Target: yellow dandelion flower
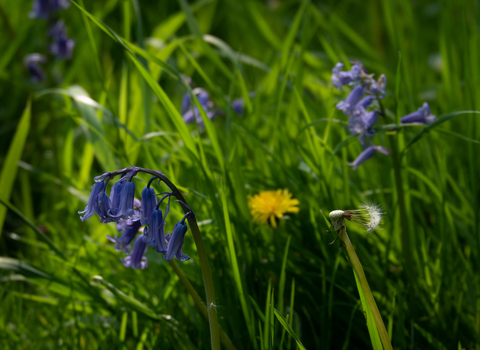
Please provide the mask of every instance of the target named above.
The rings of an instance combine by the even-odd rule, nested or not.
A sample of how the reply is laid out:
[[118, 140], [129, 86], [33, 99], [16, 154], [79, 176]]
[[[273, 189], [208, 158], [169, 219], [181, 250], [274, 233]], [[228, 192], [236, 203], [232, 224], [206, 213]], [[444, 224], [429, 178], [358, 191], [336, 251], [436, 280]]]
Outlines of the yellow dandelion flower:
[[279, 189], [275, 191], [263, 191], [253, 196], [248, 196], [250, 210], [254, 221], [262, 224], [268, 221], [272, 227], [277, 228], [277, 220], [282, 219], [285, 213], [298, 213], [300, 209], [296, 206], [300, 204], [297, 199], [291, 199], [292, 195], [287, 189], [283, 190]]

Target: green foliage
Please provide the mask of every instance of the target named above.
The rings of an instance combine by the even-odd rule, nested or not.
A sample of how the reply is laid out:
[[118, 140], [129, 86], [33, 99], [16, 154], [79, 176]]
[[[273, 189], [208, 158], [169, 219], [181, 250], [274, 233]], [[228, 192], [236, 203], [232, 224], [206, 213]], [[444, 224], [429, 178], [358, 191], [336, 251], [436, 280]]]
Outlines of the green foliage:
[[[475, 2], [347, 1], [334, 2], [209, 0], [189, 1], [77, 1], [55, 15], [65, 20], [69, 36], [76, 39], [72, 61], [57, 61], [47, 52], [50, 40], [46, 34], [51, 21], [28, 18], [31, 0], [0, 3], [0, 94], [1, 98], [0, 155], [0, 313], [0, 349], [108, 349], [209, 349], [209, 325], [171, 266], [149, 249], [147, 270], [125, 269], [107, 236], [117, 234], [115, 224], [100, 224], [98, 216], [82, 223], [77, 213], [85, 207], [94, 176], [132, 164], [162, 171], [181, 189], [197, 217], [212, 269], [220, 325], [237, 349], [357, 349], [380, 348], [350, 266], [341, 251], [321, 214], [336, 209], [353, 209], [366, 200], [380, 204], [386, 213], [382, 230], [365, 237], [361, 227], [346, 223], [395, 349], [418, 348], [425, 349], [480, 348], [480, 256], [479, 115], [480, 90], [478, 10]], [[387, 75], [386, 114], [373, 141], [389, 148], [391, 137], [398, 147], [407, 222], [401, 222], [392, 157], [377, 155], [354, 171], [348, 165], [362, 150], [356, 139], [348, 134], [346, 117], [334, 107], [348, 91], [337, 92], [330, 83], [331, 70], [337, 61], [361, 60], [371, 73]], [[253, 223], [246, 196], [286, 187], [300, 202], [300, 212], [280, 221], [278, 228]], [[214, 121], [201, 113], [205, 128], [184, 124], [180, 112], [182, 95], [193, 91], [182, 77], [191, 77], [195, 85], [207, 89], [219, 112]], [[193, 259], [178, 264], [202, 299], [206, 299], [193, 238], [187, 234], [183, 251]], [[44, 83], [32, 84], [22, 63], [24, 55], [34, 52], [45, 54], [49, 61], [42, 66], [48, 77]], [[438, 120], [429, 126], [398, 125], [398, 118], [417, 109], [426, 100]], [[401, 234], [403, 225], [410, 234], [409, 256], [414, 274], [407, 274]], [[229, 106], [238, 97], [245, 98], [245, 113], [239, 117]], [[166, 226], [168, 232], [183, 215], [178, 207], [173, 207]], [[137, 181], [137, 197], [148, 178], [141, 175]]]

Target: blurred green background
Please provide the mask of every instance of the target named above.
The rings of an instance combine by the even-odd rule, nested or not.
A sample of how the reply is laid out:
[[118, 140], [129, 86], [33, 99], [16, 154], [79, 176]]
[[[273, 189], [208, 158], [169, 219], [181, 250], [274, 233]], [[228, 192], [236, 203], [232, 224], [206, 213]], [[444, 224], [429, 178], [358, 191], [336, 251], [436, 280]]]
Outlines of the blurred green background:
[[[160, 170], [180, 187], [198, 219], [213, 273], [220, 324], [238, 349], [295, 349], [297, 344], [269, 314], [271, 304], [287, 318], [306, 349], [372, 349], [351, 266], [331, 234], [320, 211], [355, 208], [364, 201], [378, 202], [386, 213], [382, 229], [367, 237], [361, 227], [347, 223], [350, 236], [364, 268], [395, 349], [480, 349], [480, 227], [479, 216], [480, 125], [474, 113], [458, 114], [424, 133], [424, 126], [378, 131], [373, 141], [390, 149], [391, 139], [398, 143], [407, 217], [400, 218], [392, 157], [377, 155], [354, 171], [348, 165], [362, 150], [357, 140], [348, 137], [347, 118], [334, 106], [346, 96], [347, 88], [340, 92], [330, 82], [331, 70], [336, 63], [360, 60], [372, 74], [386, 74], [388, 83], [384, 103], [388, 116], [380, 123], [389, 124], [427, 102], [438, 117], [457, 111], [476, 111], [480, 100], [479, 1], [337, 1], [315, 2], [289, 1], [147, 1], [137, 0], [79, 1], [54, 16], [64, 20], [70, 37], [76, 40], [71, 60], [59, 61], [48, 53], [50, 21], [28, 18], [32, 1], [0, 1], [0, 158], [1, 162], [0, 199], [12, 203], [42, 234], [27, 226], [20, 216], [0, 205], [0, 348], [5, 349], [209, 349], [209, 326], [169, 265], [151, 249], [147, 254], [149, 266], [144, 271], [124, 268], [106, 235], [116, 235], [115, 224], [101, 225], [97, 216], [83, 223], [76, 212], [84, 208], [94, 176], [132, 165]], [[274, 228], [253, 223], [246, 196], [275, 189], [288, 189], [300, 202], [300, 211]], [[187, 89], [181, 77], [190, 77], [195, 85], [206, 89], [220, 114], [206, 130], [180, 122], [180, 102]], [[202, 298], [206, 296], [192, 236], [187, 232], [183, 251], [193, 259], [179, 265]], [[49, 62], [41, 65], [48, 78], [43, 83], [32, 83], [21, 60], [33, 51], [46, 55]], [[229, 108], [232, 100], [245, 97], [245, 113], [240, 117]], [[182, 216], [179, 207], [173, 207], [167, 223], [167, 233]], [[411, 246], [402, 248], [402, 234], [409, 234]], [[137, 197], [148, 177], [137, 179]], [[417, 136], [419, 141], [405, 148]]]

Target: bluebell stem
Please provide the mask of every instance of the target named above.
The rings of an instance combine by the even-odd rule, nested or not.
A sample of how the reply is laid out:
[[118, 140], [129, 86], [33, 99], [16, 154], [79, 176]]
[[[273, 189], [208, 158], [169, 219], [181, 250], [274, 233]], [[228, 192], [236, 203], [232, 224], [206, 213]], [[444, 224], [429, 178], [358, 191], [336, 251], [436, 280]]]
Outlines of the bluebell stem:
[[31, 18], [48, 19], [52, 13], [56, 12], [62, 9], [68, 8], [71, 4], [65, 0], [35, 0], [32, 4], [32, 11], [27, 15]]
[[336, 108], [343, 111], [347, 115], [351, 115], [353, 112], [355, 108], [357, 103], [361, 100], [363, 96], [365, 91], [363, 87], [359, 85], [358, 84], [351, 92], [348, 96], [346, 100], [347, 101], [342, 101], [337, 104]]
[[408, 123], [421, 124], [428, 125], [434, 122], [436, 118], [436, 116], [431, 114], [431, 111], [427, 102], [425, 102], [422, 107], [420, 107], [417, 111], [404, 116], [404, 117], [400, 118], [402, 124], [403, 123]]
[[24, 65], [29, 73], [30, 79], [33, 83], [38, 83], [44, 81], [46, 77], [45, 73], [42, 70], [39, 65], [39, 63], [46, 63], [46, 58], [42, 55], [37, 53], [33, 53], [25, 56], [23, 60]]
[[[155, 191], [151, 186], [150, 188], [151, 181], [150, 181], [146, 187], [142, 190], [141, 209], [140, 221], [142, 225], [150, 224], [150, 218], [154, 209], [157, 205], [157, 201]], [[151, 180], [155, 179], [157, 178], [154, 178]]]
[[134, 269], [145, 269], [147, 266], [147, 258], [143, 255], [147, 252], [148, 244], [144, 242], [143, 243], [143, 239], [142, 235], [139, 235], [136, 240], [134, 246], [133, 251], [130, 256], [128, 256], [121, 261], [125, 267], [131, 267]]
[[173, 231], [172, 235], [167, 235], [166, 239], [168, 242], [168, 248], [166, 254], [162, 257], [166, 260], [171, 260], [175, 256], [178, 260], [182, 261], [186, 261], [191, 258], [183, 253], [181, 249], [182, 249], [184, 240], [185, 233], [187, 232], [188, 228], [187, 224], [185, 223], [185, 219], [192, 213], [188, 211], [185, 215], [182, 220], [175, 225]]
[[355, 170], [363, 163], [372, 157], [377, 153], [375, 152], [380, 152], [384, 154], [388, 155], [391, 153], [387, 149], [381, 146], [377, 146], [373, 145], [368, 147], [351, 163], [348, 163], [348, 165], [352, 166], [354, 171]]
[[73, 49], [75, 45], [75, 40], [71, 39], [68, 37], [66, 28], [63, 21], [59, 21], [50, 29], [49, 36], [53, 37], [54, 41], [50, 46], [50, 52], [59, 60], [71, 59]]
[[332, 74], [331, 79], [336, 88], [340, 90], [342, 86], [349, 84], [353, 82], [359, 82], [362, 71], [362, 69], [359, 65], [355, 64], [350, 71], [341, 71], [344, 67], [343, 63], [337, 63], [332, 70]]
[[107, 235], [107, 238], [111, 241], [115, 243], [115, 247], [116, 251], [120, 252], [122, 251], [126, 252], [130, 248], [130, 244], [133, 239], [141, 228], [141, 224], [139, 220], [131, 221], [133, 220], [126, 220], [120, 219], [117, 225], [118, 231], [123, 231], [122, 235], [118, 239], [116, 235], [114, 239]]
[[105, 185], [105, 181], [101, 181], [96, 183], [95, 183], [93, 187], [90, 195], [88, 201], [88, 203], [84, 211], [79, 211], [78, 214], [84, 214], [84, 216], [79, 218], [83, 221], [87, 220], [95, 214], [95, 200], [98, 195], [102, 192], [103, 192]]
[[151, 222], [148, 228], [145, 228], [145, 232], [144, 241], [148, 243], [152, 248], [156, 249], [157, 253], [164, 254], [167, 252], [167, 246], [165, 238], [164, 228], [165, 224], [162, 211], [161, 209], [155, 209], [152, 213], [151, 218]]

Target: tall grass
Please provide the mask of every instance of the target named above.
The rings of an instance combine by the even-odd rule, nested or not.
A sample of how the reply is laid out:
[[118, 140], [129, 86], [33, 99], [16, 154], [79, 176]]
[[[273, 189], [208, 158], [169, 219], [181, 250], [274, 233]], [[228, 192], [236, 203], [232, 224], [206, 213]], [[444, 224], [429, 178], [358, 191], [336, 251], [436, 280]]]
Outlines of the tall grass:
[[[1, 124], [0, 221], [0, 345], [1, 349], [96, 348], [143, 349], [209, 349], [210, 341], [209, 325], [177, 273], [157, 254], [148, 250], [148, 268], [140, 271], [123, 268], [117, 252], [104, 236], [116, 234], [114, 224], [100, 224], [97, 217], [83, 223], [76, 212], [83, 209], [94, 176], [131, 165], [163, 171], [180, 189], [197, 216], [213, 275], [219, 323], [237, 349], [364, 349], [373, 347], [351, 267], [328, 228], [320, 211], [354, 208], [363, 201], [374, 201], [385, 209], [384, 229], [366, 237], [361, 228], [349, 225], [349, 232], [395, 349], [480, 349], [480, 315], [479, 282], [480, 247], [479, 130], [478, 114], [453, 112], [479, 110], [480, 91], [478, 7], [475, 1], [345, 1], [316, 4], [308, 1], [265, 2], [228, 0], [224, 1], [77, 1], [58, 14], [67, 24], [69, 36], [77, 39], [72, 61], [57, 61], [51, 56], [43, 67], [49, 78], [43, 84], [31, 84], [21, 62], [25, 54], [48, 51], [47, 21], [28, 19], [31, 1], [0, 2], [0, 68]], [[379, 130], [374, 141], [387, 146], [391, 137], [398, 151], [397, 158], [376, 156], [354, 171], [346, 164], [362, 151], [355, 138], [349, 137], [345, 116], [334, 107], [345, 96], [330, 85], [331, 69], [338, 61], [361, 60], [370, 72], [387, 74], [386, 125], [428, 102], [439, 120], [435, 125]], [[300, 201], [300, 212], [280, 221], [279, 228], [253, 223], [246, 197], [261, 191], [286, 188]], [[205, 129], [183, 123], [180, 113], [181, 95], [191, 91], [182, 77], [187, 76], [206, 90], [223, 114], [211, 121], [202, 113]], [[186, 234], [184, 250], [193, 259], [178, 265], [202, 300], [206, 300], [193, 236]], [[230, 109], [231, 100], [245, 98], [245, 114], [240, 117]], [[174, 207], [166, 225], [171, 228], [184, 214]], [[138, 185], [149, 179], [139, 174]]]

